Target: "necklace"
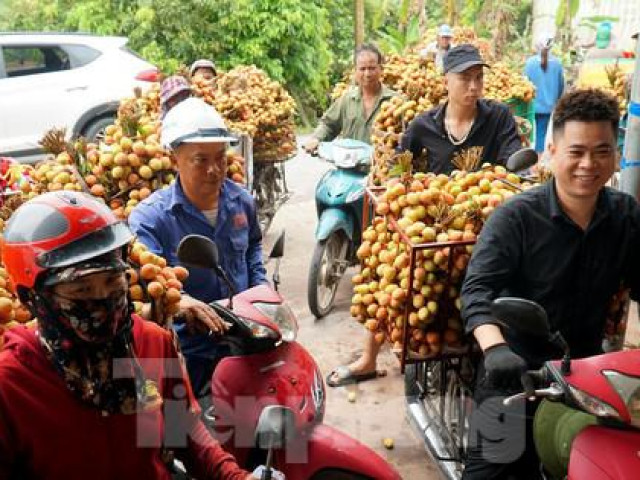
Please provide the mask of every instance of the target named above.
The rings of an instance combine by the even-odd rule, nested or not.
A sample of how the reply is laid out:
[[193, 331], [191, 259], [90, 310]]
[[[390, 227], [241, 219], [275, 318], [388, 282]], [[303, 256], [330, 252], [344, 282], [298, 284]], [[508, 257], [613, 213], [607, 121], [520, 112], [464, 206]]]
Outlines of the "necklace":
[[451, 133], [449, 127], [449, 120], [445, 118], [444, 124], [445, 126], [445, 130], [447, 134], [449, 140], [452, 144], [456, 146], [460, 145], [466, 141], [470, 133], [475, 122], [475, 116], [470, 124], [468, 129], [464, 135], [457, 141]]

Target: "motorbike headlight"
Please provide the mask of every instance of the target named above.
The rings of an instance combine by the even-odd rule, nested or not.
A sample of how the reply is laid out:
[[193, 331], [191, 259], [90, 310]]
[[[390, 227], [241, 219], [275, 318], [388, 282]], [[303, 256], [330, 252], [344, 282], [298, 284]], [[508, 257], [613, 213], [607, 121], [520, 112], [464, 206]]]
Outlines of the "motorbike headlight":
[[278, 339], [279, 335], [276, 331], [266, 326], [245, 317], [237, 317], [251, 330], [253, 337], [260, 339]]
[[297, 321], [290, 307], [285, 303], [276, 304], [270, 303], [262, 303], [258, 302], [253, 304], [254, 308], [258, 309], [261, 313], [267, 317], [279, 327], [281, 337], [284, 341], [291, 342], [295, 340], [297, 335]]
[[571, 385], [568, 385], [571, 395], [578, 405], [587, 412], [598, 417], [608, 417], [622, 420], [617, 410], [607, 403]]
[[624, 403], [629, 414], [631, 423], [635, 427], [640, 428], [640, 378], [626, 375], [616, 371], [606, 370], [602, 372]]
[[334, 163], [337, 167], [347, 169], [354, 168], [359, 162], [359, 157], [357, 149], [348, 149], [334, 146], [333, 151], [333, 157]]

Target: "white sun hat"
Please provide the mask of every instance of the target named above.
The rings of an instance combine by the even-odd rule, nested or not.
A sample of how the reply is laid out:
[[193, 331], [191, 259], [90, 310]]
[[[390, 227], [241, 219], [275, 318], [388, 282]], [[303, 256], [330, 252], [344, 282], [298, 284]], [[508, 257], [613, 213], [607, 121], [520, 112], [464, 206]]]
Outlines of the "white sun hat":
[[163, 119], [161, 131], [161, 141], [163, 148], [174, 149], [183, 143], [214, 143], [235, 142], [239, 139], [228, 130], [222, 117], [213, 107], [200, 99], [191, 97], [183, 101], [171, 109]]
[[205, 59], [199, 59], [192, 64], [190, 68], [190, 74], [192, 77], [196, 70], [202, 68], [207, 68], [213, 71], [214, 76], [217, 76], [217, 70], [215, 64], [211, 60]]

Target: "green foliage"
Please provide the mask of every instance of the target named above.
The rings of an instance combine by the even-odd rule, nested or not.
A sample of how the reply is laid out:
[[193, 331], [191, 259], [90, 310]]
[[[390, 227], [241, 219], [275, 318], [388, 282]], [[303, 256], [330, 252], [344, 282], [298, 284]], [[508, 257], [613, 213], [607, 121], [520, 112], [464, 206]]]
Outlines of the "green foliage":
[[381, 47], [385, 52], [394, 53], [401, 53], [407, 49], [420, 41], [419, 20], [418, 16], [413, 16], [409, 21], [405, 28], [401, 29], [401, 28], [391, 26], [386, 28], [386, 30], [378, 32], [379, 42]]
[[[425, 2], [426, 14], [428, 25], [432, 27], [446, 22], [447, 8], [446, 1], [444, 0], [438, 2], [430, 1]], [[468, 24], [473, 24], [475, 20], [472, 19]]]
[[580, 6], [580, 0], [561, 0], [558, 6], [556, 13], [556, 26], [561, 27], [567, 22], [567, 18], [570, 22], [574, 18], [578, 11]]
[[[410, 14], [413, 4], [413, 0], [391, 0], [373, 1], [366, 2], [367, 16], [370, 20], [367, 24], [368, 37], [386, 53], [400, 53], [420, 41], [420, 35], [419, 16]], [[438, 2], [427, 2], [426, 10]]]
[[406, 0], [367, 0], [365, 6], [365, 16], [366, 30], [365, 35], [368, 42], [380, 43], [380, 33], [388, 33], [388, 31], [394, 29], [399, 30], [399, 25], [402, 25], [401, 16], [402, 3]]
[[6, 0], [4, 7], [9, 14], [0, 16], [0, 30], [80, 31], [108, 35], [128, 36], [130, 47], [165, 71], [170, 72], [199, 58], [211, 58], [224, 70], [243, 64], [253, 64], [263, 69], [273, 78], [283, 83], [306, 104], [323, 103], [332, 69], [340, 71], [349, 60], [353, 47], [353, 24], [350, 0], [337, 0], [332, 2], [301, 0]]
[[350, 68], [353, 63], [354, 41], [354, 10], [353, 0], [334, 0], [329, 2], [322, 0], [316, 0], [316, 3], [326, 8], [328, 16], [330, 20], [331, 31], [329, 44], [332, 54], [332, 60], [329, 77], [329, 85], [333, 85], [340, 80], [344, 72]]
[[368, 20], [367, 27], [369, 32], [376, 32], [382, 27], [386, 17], [389, 6], [391, 0], [368, 0], [365, 5], [366, 20]]
[[411, 4], [411, 0], [401, 0], [400, 2], [399, 15], [399, 19], [400, 23], [402, 26], [406, 24], [408, 22], [408, 18]]

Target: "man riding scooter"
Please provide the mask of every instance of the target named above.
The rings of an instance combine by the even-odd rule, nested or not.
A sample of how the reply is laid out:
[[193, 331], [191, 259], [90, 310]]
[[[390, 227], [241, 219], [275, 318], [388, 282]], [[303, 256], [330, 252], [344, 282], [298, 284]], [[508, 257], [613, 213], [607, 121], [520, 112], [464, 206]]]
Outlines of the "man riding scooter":
[[316, 152], [319, 142], [332, 140], [339, 136], [345, 138], [361, 141], [367, 144], [371, 144], [371, 128], [383, 102], [398, 94], [381, 83], [383, 59], [382, 53], [373, 45], [364, 44], [357, 48], [354, 54], [355, 72], [355, 86], [346, 92], [330, 106], [321, 119], [311, 138], [305, 143], [304, 148], [308, 153]]
[[640, 207], [633, 197], [604, 186], [614, 171], [617, 159], [616, 143], [619, 116], [617, 99], [597, 90], [576, 90], [562, 96], [553, 114], [553, 138], [550, 150], [554, 180], [518, 195], [496, 210], [486, 223], [474, 249], [462, 289], [462, 313], [468, 333], [473, 334], [484, 354], [474, 394], [476, 406], [471, 418], [468, 455], [463, 479], [542, 479], [531, 433], [531, 420], [536, 404], [520, 402], [507, 407], [503, 405], [503, 398], [522, 390], [523, 373], [540, 367], [545, 360], [562, 357], [562, 352], [540, 349], [538, 343], [502, 328], [491, 313], [491, 302], [499, 296], [515, 296], [535, 301], [547, 311], [552, 331], [559, 330], [569, 345], [573, 357], [580, 358], [601, 353], [605, 322], [610, 301], [621, 285], [630, 288], [632, 299], [640, 300]]
[[339, 283], [359, 244], [364, 189], [371, 159], [371, 128], [383, 102], [397, 95], [381, 83], [383, 57], [377, 48], [372, 45], [362, 45], [354, 53], [356, 85], [335, 101], [323, 116], [311, 138], [307, 141], [304, 147], [308, 153], [317, 153], [322, 158], [334, 164], [337, 168], [326, 173], [316, 186], [316, 207], [318, 215], [318, 223], [315, 234], [316, 244], [309, 269], [308, 286], [308, 303], [311, 311], [318, 319], [330, 313]]
[[[259, 228], [253, 199], [246, 190], [226, 178], [226, 148], [235, 139], [226, 128], [223, 119], [215, 110], [200, 99], [188, 98], [169, 111], [163, 121], [161, 135], [162, 145], [171, 151], [179, 173], [175, 182], [168, 188], [154, 193], [134, 209], [129, 218], [129, 225], [140, 241], [152, 251], [166, 258], [170, 265], [178, 265], [177, 248], [183, 237], [189, 234], [200, 234], [213, 240], [222, 252], [221, 263], [233, 280], [236, 291], [240, 292], [254, 286], [267, 283], [262, 258], [262, 236]], [[226, 329], [225, 324], [207, 304], [216, 300], [227, 298], [229, 293], [225, 284], [211, 272], [203, 269], [192, 268], [184, 286], [186, 294], [180, 304], [183, 320], [175, 322], [175, 329], [178, 334], [196, 396], [202, 399], [208, 398], [210, 393], [209, 385], [215, 362], [223, 354], [211, 333], [223, 334]]]

